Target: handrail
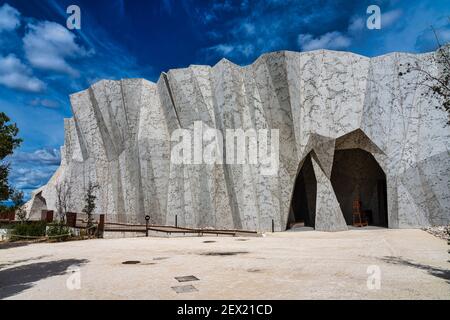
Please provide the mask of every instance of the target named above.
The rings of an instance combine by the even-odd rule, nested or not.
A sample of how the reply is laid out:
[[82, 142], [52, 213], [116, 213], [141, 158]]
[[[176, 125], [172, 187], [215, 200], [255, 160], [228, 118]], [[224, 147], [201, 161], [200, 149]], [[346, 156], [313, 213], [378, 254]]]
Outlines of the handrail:
[[[144, 227], [147, 225], [145, 224], [131, 224], [115, 222], [105, 222], [105, 225], [117, 225], [121, 226], [138, 227]], [[178, 227], [170, 225], [164, 225], [148, 224], [149, 227], [166, 227], [189, 230], [192, 230], [192, 228], [180, 227]]]
[[[248, 230], [228, 229], [212, 229], [192, 228], [182, 227], [167, 225], [161, 225], [149, 224], [147, 229], [151, 230], [151, 228], [167, 228], [176, 229], [182, 232], [184, 231], [203, 232], [210, 232], [215, 233], [219, 232], [232, 233], [240, 233], [257, 234], [257, 231]], [[105, 230], [107, 225], [114, 225], [126, 227], [140, 227], [144, 228], [147, 226], [144, 224], [131, 224], [112, 222], [105, 222]], [[171, 231], [174, 232], [176, 231]]]

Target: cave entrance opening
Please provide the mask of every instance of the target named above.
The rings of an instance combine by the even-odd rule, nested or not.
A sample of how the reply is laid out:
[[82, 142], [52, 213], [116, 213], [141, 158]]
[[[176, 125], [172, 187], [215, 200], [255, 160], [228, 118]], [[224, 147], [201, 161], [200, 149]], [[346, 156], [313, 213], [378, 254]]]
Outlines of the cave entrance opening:
[[354, 149], [335, 150], [331, 178], [331, 182], [336, 196], [339, 203], [347, 225], [358, 225], [358, 211], [360, 212], [365, 223], [364, 225], [369, 225], [383, 227], [388, 227], [387, 193], [386, 182], [386, 175], [372, 154], [364, 150], [355, 147]]
[[299, 227], [310, 227], [314, 228], [315, 224], [316, 206], [317, 184], [310, 153], [305, 159], [300, 170], [297, 175], [294, 187], [291, 203], [290, 211], [287, 225], [287, 229], [293, 229]]

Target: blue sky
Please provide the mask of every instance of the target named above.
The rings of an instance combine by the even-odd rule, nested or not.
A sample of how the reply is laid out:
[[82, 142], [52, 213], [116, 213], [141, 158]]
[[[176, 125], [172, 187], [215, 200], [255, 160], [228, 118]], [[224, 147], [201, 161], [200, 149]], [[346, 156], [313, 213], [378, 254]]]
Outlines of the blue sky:
[[[164, 0], [143, 1], [135, 0], [59, 1], [55, 0], [0, 0], [0, 108], [18, 124], [24, 142], [10, 159], [12, 169], [10, 182], [28, 194], [34, 189], [46, 183], [60, 162], [59, 147], [64, 143], [63, 118], [71, 116], [68, 95], [84, 89], [100, 79], [118, 79], [130, 77], [141, 77], [156, 81], [162, 71], [191, 64], [214, 64], [223, 57], [242, 65], [248, 64], [264, 52], [283, 50], [305, 51], [321, 48], [350, 51], [369, 56], [374, 56], [394, 51], [423, 52], [434, 50], [437, 44], [430, 26], [434, 26], [442, 42], [450, 41], [450, 0], [409, 1], [393, 0], [376, 1], [352, 0], [291, 1], [287, 0], [224, 1]], [[66, 28], [66, 8], [73, 3], [81, 8], [81, 29], [72, 31]], [[366, 29], [367, 7], [372, 4], [379, 5], [382, 14], [380, 31]]]

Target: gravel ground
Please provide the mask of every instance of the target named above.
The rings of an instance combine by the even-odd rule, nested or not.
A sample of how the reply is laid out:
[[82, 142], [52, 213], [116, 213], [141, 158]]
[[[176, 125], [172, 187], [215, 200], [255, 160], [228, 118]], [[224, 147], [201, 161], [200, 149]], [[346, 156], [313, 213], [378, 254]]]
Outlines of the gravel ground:
[[[450, 268], [447, 242], [420, 230], [361, 229], [332, 233], [313, 231], [268, 234], [264, 237], [233, 238], [229, 237], [154, 238], [102, 239], [60, 243], [48, 243], [0, 245], [0, 299], [450, 299]], [[186, 276], [194, 276], [195, 278], [177, 278]]]
[[431, 227], [423, 228], [423, 230], [441, 239], [446, 240], [450, 240], [450, 226], [435, 226]]

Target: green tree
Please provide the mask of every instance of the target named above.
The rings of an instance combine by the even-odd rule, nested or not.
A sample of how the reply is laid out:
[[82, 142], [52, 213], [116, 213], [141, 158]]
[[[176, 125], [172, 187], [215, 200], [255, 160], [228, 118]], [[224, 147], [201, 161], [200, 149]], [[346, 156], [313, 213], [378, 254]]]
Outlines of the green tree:
[[11, 192], [10, 198], [13, 203], [13, 205], [12, 209], [16, 211], [16, 215], [18, 219], [22, 222], [26, 221], [27, 220], [26, 216], [26, 212], [23, 208], [24, 203], [25, 203], [23, 199], [24, 198], [24, 194], [23, 192], [16, 189], [12, 189], [12, 194]]
[[88, 231], [93, 225], [93, 220], [92, 215], [95, 209], [96, 205], [95, 203], [96, 199], [95, 190], [99, 188], [99, 185], [89, 182], [88, 187], [86, 191], [85, 198], [85, 206], [83, 210], [81, 211], [88, 215], [88, 218], [87, 225]]
[[7, 156], [12, 154], [15, 148], [17, 148], [21, 143], [23, 139], [17, 138], [19, 130], [15, 123], [10, 123], [10, 118], [4, 113], [0, 111], [0, 202], [3, 201], [8, 200], [13, 192], [8, 183], [9, 163], [6, 163], [4, 160]]

